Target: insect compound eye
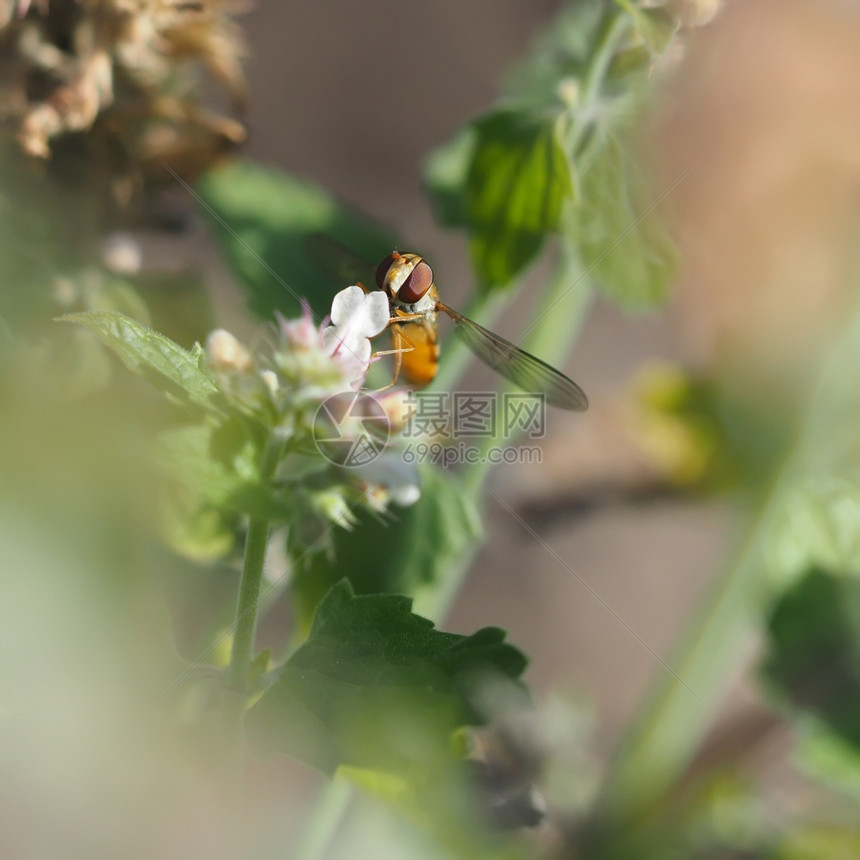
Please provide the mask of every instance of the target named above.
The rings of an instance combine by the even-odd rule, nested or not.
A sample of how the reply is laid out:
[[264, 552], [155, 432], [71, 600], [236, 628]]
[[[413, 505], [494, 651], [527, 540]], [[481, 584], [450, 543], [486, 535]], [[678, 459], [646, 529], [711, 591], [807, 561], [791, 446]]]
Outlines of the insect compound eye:
[[379, 289], [384, 289], [385, 285], [385, 278], [395, 259], [394, 255], [390, 254], [383, 259], [379, 264], [376, 270], [376, 282]]
[[420, 300], [427, 292], [432, 285], [434, 279], [432, 269], [425, 261], [421, 260], [414, 268], [404, 281], [398, 292], [398, 298], [403, 302], [411, 304]]

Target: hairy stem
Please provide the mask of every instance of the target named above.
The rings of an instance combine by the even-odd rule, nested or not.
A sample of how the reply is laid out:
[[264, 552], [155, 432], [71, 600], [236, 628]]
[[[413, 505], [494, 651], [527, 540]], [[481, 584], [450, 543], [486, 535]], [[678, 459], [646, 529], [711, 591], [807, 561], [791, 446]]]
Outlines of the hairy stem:
[[[249, 671], [254, 652], [260, 591], [270, 525], [269, 520], [262, 518], [251, 518], [246, 536], [244, 560], [236, 609], [231, 657], [226, 676], [228, 688], [247, 694], [249, 683]], [[272, 477], [281, 458], [284, 443], [273, 434], [265, 448], [261, 465], [261, 480], [266, 481]]]

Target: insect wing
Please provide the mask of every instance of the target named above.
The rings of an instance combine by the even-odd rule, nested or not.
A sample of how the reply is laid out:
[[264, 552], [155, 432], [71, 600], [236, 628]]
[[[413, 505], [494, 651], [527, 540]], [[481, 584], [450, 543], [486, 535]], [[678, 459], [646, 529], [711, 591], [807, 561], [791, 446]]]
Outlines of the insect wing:
[[359, 254], [351, 250], [325, 233], [314, 233], [303, 239], [308, 256], [315, 266], [336, 278], [340, 284], [355, 284], [360, 281], [373, 290], [375, 286], [374, 276], [375, 266]]
[[457, 324], [456, 331], [475, 355], [490, 367], [528, 393], [543, 394], [550, 405], [580, 412], [588, 407], [587, 397], [580, 387], [568, 377], [548, 364], [521, 349], [506, 339], [486, 329], [459, 313], [439, 303], [439, 308], [449, 315]]

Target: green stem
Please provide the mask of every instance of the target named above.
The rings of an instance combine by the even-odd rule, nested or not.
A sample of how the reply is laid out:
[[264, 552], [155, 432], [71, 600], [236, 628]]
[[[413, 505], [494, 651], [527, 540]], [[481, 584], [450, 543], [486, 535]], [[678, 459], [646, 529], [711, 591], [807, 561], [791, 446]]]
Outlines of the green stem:
[[259, 595], [269, 531], [269, 521], [265, 519], [252, 518], [249, 523], [246, 539], [244, 561], [236, 612], [236, 624], [230, 663], [227, 674], [229, 686], [236, 689], [247, 690], [247, 676], [255, 642]]
[[[230, 689], [244, 693], [249, 692], [249, 671], [254, 652], [260, 591], [270, 526], [268, 519], [252, 517], [249, 522], [245, 545], [245, 551], [234, 624], [234, 635], [230, 661], [226, 674], [227, 685]], [[282, 456], [283, 442], [274, 433], [270, 438], [263, 455], [260, 472], [261, 481], [266, 481], [272, 477]]]
[[[859, 407], [854, 380], [844, 369], [860, 363], [860, 312], [857, 308], [829, 357], [784, 459], [761, 501], [732, 567], [703, 604], [702, 613], [691, 626], [678, 658], [669, 662], [675, 672], [693, 692], [664, 671], [622, 747], [603, 790], [603, 809], [608, 835], [625, 831], [625, 824], [644, 819], [660, 803], [690, 761], [712, 721], [727, 684], [739, 667], [739, 657], [755, 638], [770, 595], [765, 551], [776, 518], [782, 515], [787, 498], [823, 474], [837, 474], [854, 452], [853, 417]], [[847, 427], [850, 437], [840, 445], [836, 428]]]
[[337, 830], [345, 816], [353, 795], [353, 788], [347, 780], [341, 777], [336, 776], [324, 786], [307, 822], [304, 826], [299, 844], [292, 856], [297, 860], [319, 860], [324, 857]]
[[[596, 46], [586, 74], [583, 80], [581, 93], [574, 106], [574, 121], [571, 126], [569, 136], [569, 151], [572, 158], [576, 158], [581, 143], [594, 121], [598, 99], [608, 71], [621, 40], [625, 37], [632, 27], [632, 21], [629, 15], [617, 8], [609, 13], [610, 19], [605, 26], [601, 37]], [[589, 110], [587, 106], [593, 106], [595, 110]]]

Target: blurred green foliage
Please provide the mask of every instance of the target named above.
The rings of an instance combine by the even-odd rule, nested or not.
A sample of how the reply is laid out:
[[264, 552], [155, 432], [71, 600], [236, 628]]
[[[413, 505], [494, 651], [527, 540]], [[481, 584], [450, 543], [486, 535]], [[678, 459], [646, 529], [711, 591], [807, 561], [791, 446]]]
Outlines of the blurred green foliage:
[[473, 125], [475, 140], [465, 187], [466, 224], [471, 232], [470, 251], [480, 283], [484, 286], [509, 286], [513, 278], [533, 260], [548, 236], [557, 230], [564, 201], [573, 195], [573, 187], [561, 140], [560, 120], [552, 117], [533, 117], [520, 111], [502, 109], [481, 119]]
[[860, 752], [860, 578], [838, 576], [820, 569], [814, 569], [807, 572], [778, 598], [770, 614], [767, 626], [769, 649], [762, 668], [765, 679], [781, 701], [798, 711], [813, 715], [839, 737]]
[[557, 234], [608, 295], [625, 307], [651, 307], [664, 300], [676, 260], [673, 246], [652, 210], [660, 195], [647, 188], [629, 135], [641, 105], [652, 59], [663, 51], [676, 25], [664, 10], [645, 10], [626, 2], [614, 8], [601, 0], [589, 0], [564, 7], [551, 28], [537, 41], [527, 60], [511, 75], [499, 106], [476, 121], [428, 159], [425, 177], [438, 218], [447, 226], [464, 229], [469, 237], [473, 265], [479, 283], [486, 291], [510, 286], [536, 259], [550, 237]]
[[290, 584], [302, 624], [307, 627], [319, 602], [333, 585], [345, 576], [358, 594], [379, 593], [416, 594], [440, 584], [453, 566], [469, 555], [482, 539], [481, 523], [473, 497], [464, 491], [457, 478], [428, 465], [421, 469], [421, 496], [415, 504], [405, 508], [394, 507], [385, 517], [362, 512], [351, 530], [337, 530], [333, 536], [332, 552], [311, 555], [301, 562]]
[[293, 317], [301, 312], [301, 300], [306, 299], [318, 319], [329, 314], [332, 295], [354, 281], [354, 273], [341, 273], [336, 265], [325, 265], [314, 243], [323, 234], [370, 262], [372, 276], [377, 262], [399, 245], [394, 234], [352, 209], [334, 200], [321, 189], [292, 177], [282, 171], [236, 160], [206, 174], [196, 186], [221, 249], [247, 294], [250, 309], [261, 319], [270, 319], [276, 310]]
[[638, 373], [632, 389], [636, 405], [632, 423], [636, 440], [667, 482], [677, 487], [708, 493], [755, 495], [767, 488], [778, 472], [795, 437], [796, 414], [775, 398], [765, 403], [740, 397], [715, 376], [696, 373], [672, 364], [652, 363]]

